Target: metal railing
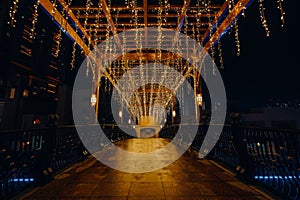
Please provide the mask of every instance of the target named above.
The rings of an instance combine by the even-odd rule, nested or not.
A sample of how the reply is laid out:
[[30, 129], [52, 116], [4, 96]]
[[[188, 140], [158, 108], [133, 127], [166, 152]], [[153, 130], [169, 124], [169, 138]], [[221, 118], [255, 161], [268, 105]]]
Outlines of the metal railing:
[[[208, 157], [219, 162], [228, 167], [234, 169], [238, 166], [245, 169], [241, 178], [255, 184], [259, 184], [285, 199], [299, 199], [300, 171], [300, 131], [278, 130], [267, 128], [241, 127], [229, 126], [225, 125], [223, 129], [222, 133], [217, 143], [214, 148], [210, 153]], [[66, 167], [82, 159], [86, 158], [87, 153], [80, 140], [77, 134], [74, 126], [65, 126], [63, 127], [52, 127], [39, 129], [27, 130], [4, 131], [0, 132], [0, 181], [1, 185], [0, 190], [0, 199], [5, 199], [11, 197], [35, 183], [46, 183], [53, 173]], [[114, 142], [133, 137], [126, 134], [115, 125], [101, 125], [102, 128], [109, 139]], [[197, 134], [192, 144], [192, 148], [197, 151], [201, 146], [207, 130], [209, 126], [201, 124], [198, 128]], [[165, 127], [159, 133], [161, 137], [173, 139], [179, 127], [174, 125]]]
[[0, 192], [0, 199], [6, 199], [11, 197], [31, 186], [33, 184], [42, 184], [50, 180], [53, 173], [83, 158], [84, 158], [84, 149], [78, 137], [74, 127], [51, 127], [47, 128], [24, 130], [2, 131], [0, 133], [0, 185], [1, 183]]
[[[269, 128], [245, 127], [241, 127], [225, 125], [218, 141], [214, 148], [208, 155], [209, 158], [217, 161], [233, 170], [239, 169], [238, 175], [241, 179], [253, 184], [259, 185], [278, 195], [284, 199], [300, 199], [300, 131], [282, 130], [277, 130]], [[193, 149], [197, 151], [200, 149], [208, 127], [208, 125], [200, 125], [198, 128], [198, 132], [192, 146]], [[170, 126], [165, 128], [160, 133], [160, 137], [173, 138], [178, 127], [174, 126]]]
[[[86, 158], [89, 154], [84, 147], [77, 133], [75, 125], [67, 126], [53, 127], [27, 130], [22, 130], [0, 131], [0, 185], [0, 199], [7, 199], [25, 190], [29, 187], [35, 184], [44, 184], [51, 180], [53, 173], [57, 172], [68, 166]], [[127, 135], [115, 125], [106, 124], [101, 126], [107, 136], [112, 143], [131, 137]], [[91, 135], [94, 134], [91, 130]]]
[[248, 153], [254, 162], [255, 172], [254, 179], [262, 185], [276, 193], [290, 199], [299, 199], [300, 197], [299, 193], [300, 177], [300, 132], [284, 130], [275, 130], [264, 128], [256, 128], [247, 127], [241, 128], [240, 132], [244, 137], [244, 141], [247, 146]]

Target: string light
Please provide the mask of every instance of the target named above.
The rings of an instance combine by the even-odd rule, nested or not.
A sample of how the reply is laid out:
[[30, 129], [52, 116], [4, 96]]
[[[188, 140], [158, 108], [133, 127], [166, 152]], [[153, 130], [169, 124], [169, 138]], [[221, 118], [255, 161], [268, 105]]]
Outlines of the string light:
[[95, 44], [97, 47], [98, 39], [97, 37], [98, 29], [100, 27], [99, 22], [100, 24], [100, 17], [101, 13], [102, 5], [100, 2], [98, 5], [98, 10], [96, 16], [95, 23], [96, 25], [94, 31], [94, 38]]
[[165, 12], [164, 17], [164, 22], [167, 23], [167, 16], [169, 11], [170, 5], [168, 1], [169, 0], [165, 0], [164, 3], [164, 12], [165, 10], [164, 14]]
[[[168, 0], [159, 0], [159, 6], [149, 11], [157, 14], [157, 24], [159, 31], [157, 42], [158, 47], [155, 51], [156, 55], [154, 66], [156, 72], [157, 63], [168, 63], [164, 66], [171, 66], [182, 73], [188, 71], [190, 67], [186, 61], [181, 58], [174, 58], [173, 56], [166, 58], [162, 57], [161, 45], [163, 37], [160, 28], [172, 26], [172, 24], [167, 22], [168, 11], [177, 12], [178, 20], [183, 12], [181, 8], [170, 7]], [[191, 9], [191, 13], [196, 13], [196, 20], [192, 25], [192, 38], [200, 42], [201, 36], [200, 28], [202, 27], [201, 20], [203, 16], [207, 16], [209, 25], [208, 30], [210, 30], [209, 37], [211, 56], [213, 60], [219, 55], [220, 68], [224, 68], [221, 41], [217, 39], [217, 47], [212, 37], [219, 32], [213, 32], [213, 28], [218, 30], [218, 24], [214, 28], [212, 22], [212, 17], [218, 15], [216, 11], [213, 16], [213, 10], [211, 6], [211, 0], [197, 0], [197, 10]], [[91, 47], [91, 41], [97, 41], [100, 26], [102, 6], [101, 1], [98, 4], [98, 10], [94, 11], [90, 8], [93, 4], [92, 0], [86, 0], [83, 24], [84, 28], [89, 34], [89, 36], [82, 35], [83, 41], [88, 41], [88, 46]], [[105, 91], [110, 92], [113, 86], [109, 81], [114, 78], [119, 77], [124, 73], [124, 69], [128, 70], [129, 66], [133, 68], [137, 64], [143, 64], [142, 56], [139, 56], [138, 63], [125, 57], [122, 50], [122, 60], [114, 62], [108, 67], [108, 73], [105, 78]], [[139, 21], [139, 10], [137, 0], [125, 0], [125, 6], [130, 7], [132, 15], [131, 20], [132, 23], [126, 27], [133, 27], [137, 29], [143, 25]], [[158, 98], [165, 98], [165, 94], [161, 92], [154, 92], [154, 86], [152, 83], [150, 93], [150, 102], [147, 102], [145, 86], [143, 89], [143, 98], [141, 93], [135, 97], [135, 101], [143, 101], [144, 105], [148, 104], [152, 105], [152, 101], [157, 101]], [[137, 54], [142, 55], [143, 43], [143, 35], [137, 30], [133, 43], [133, 48], [135, 44]], [[240, 56], [240, 47], [239, 32], [236, 18], [229, 26], [235, 31], [235, 42], [237, 49], [237, 55]], [[259, 0], [260, 15], [262, 23], [268, 37], [270, 35], [265, 16], [263, 4], [263, 0]], [[34, 32], [38, 16], [38, 6], [41, 1], [38, 0], [34, 6], [31, 37], [34, 37]], [[151, 110], [145, 106], [138, 111], [139, 107], [133, 109], [137, 116], [141, 114], [151, 113], [155, 116], [159, 116], [158, 110]], [[107, 42], [107, 44], [104, 55], [116, 54], [117, 45]], [[56, 57], [58, 57], [61, 45], [62, 27], [60, 27], [58, 34], [54, 37], [57, 41], [57, 47], [55, 53]], [[75, 67], [76, 43], [74, 40], [73, 47], [71, 65], [72, 71]], [[184, 33], [188, 35], [189, 31], [188, 15], [184, 15]], [[171, 76], [162, 76], [161, 83], [157, 86], [159, 90], [165, 89], [161, 87], [165, 81], [173, 80]], [[226, 0], [228, 4], [229, 15], [233, 15], [232, 10], [234, 10], [234, 0]], [[282, 7], [282, 0], [277, 0], [281, 15], [282, 27], [284, 23], [284, 14]], [[10, 16], [12, 21], [8, 24], [13, 24], [17, 5], [11, 7]], [[95, 28], [88, 24], [90, 17], [96, 11]], [[111, 29], [109, 22], [106, 26], [105, 39], [108, 41]], [[114, 20], [116, 28], [123, 22], [118, 20], [119, 16], [119, 9], [117, 9], [116, 17]], [[179, 54], [183, 52], [179, 48], [184, 41], [179, 40], [175, 45]], [[142, 69], [139, 75], [141, 79], [148, 79], [147, 74]], [[56, 3], [56, 0], [52, 0], [53, 7], [52, 14], [58, 11]], [[90, 70], [94, 71], [91, 63], [87, 63], [87, 76]], [[108, 0], [108, 9], [111, 8], [111, 0]], [[111, 62], [106, 60], [104, 66], [106, 66]], [[72, 0], [69, 0], [67, 7], [71, 5]], [[245, 16], [245, 8], [243, 8], [242, 15]], [[213, 73], [215, 74], [216, 69], [213, 65]], [[20, 1], [14, 0], [14, 5]], [[63, 24], [68, 17], [63, 18]], [[188, 48], [188, 41], [186, 40], [186, 47]], [[126, 43], [125, 37], [122, 42]], [[75, 32], [78, 33], [77, 26]], [[181, 96], [185, 93], [181, 91]], [[136, 105], [141, 105], [141, 103], [136, 103]], [[124, 31], [126, 26], [123, 24]], [[204, 5], [204, 9], [200, 8]], [[65, 15], [63, 9], [62, 14]], [[124, 43], [122, 48], [126, 46]], [[194, 73], [194, 78], [197, 76]]]
[[86, 73], [86, 77], [90, 76], [89, 75], [89, 63], [87, 59], [87, 62]]
[[[87, 30], [87, 24], [89, 16], [89, 12], [91, 4], [91, 0], [87, 0], [86, 2], [85, 17], [84, 26], [84, 30]], [[89, 72], [89, 61], [87, 61], [86, 71], [86, 75], [88, 78]], [[85, 36], [83, 33], [82, 39], [83, 41], [85, 40]], [[90, 38], [89, 36], [88, 40], [89, 46], [90, 44]], [[81, 53], [84, 54], [84, 50], [82, 48]]]
[[[55, 53], [55, 57], [58, 57], [59, 56], [60, 48], [61, 48], [62, 34], [63, 29], [62, 25], [65, 24], [65, 9], [67, 8], [63, 7], [62, 16], [58, 34], [56, 35], [56, 39], [57, 47]], [[56, 11], [57, 3], [56, 5], [56, 0], [53, 3], [53, 8], [52, 12], [53, 16]]]
[[221, 40], [219, 38], [218, 43], [218, 48], [219, 56], [220, 68], [223, 69], [224, 69], [223, 55], [222, 54]]
[[278, 4], [278, 9], [280, 10], [281, 18], [281, 26], [283, 27], [285, 23], [285, 17], [284, 19], [285, 11], [284, 13], [282, 4], [283, 0], [277, 0]]
[[[75, 40], [74, 39], [73, 46], [72, 55], [71, 66], [71, 70], [75, 69], [75, 65], [73, 64], [75, 64], [76, 50], [76, 44], [77, 44]], [[78, 30], [76, 25], [75, 28], [75, 32], [77, 35]]]
[[52, 20], [54, 20], [54, 18], [53, 17], [56, 11], [57, 3], [56, 5], [56, 0], [52, 1], [50, 2], [52, 2], [52, 6], [53, 8], [51, 12], [52, 16]]
[[245, 13], [246, 7], [244, 7], [242, 11], [242, 16], [245, 17], [246, 17]]
[[86, 29], [89, 16], [89, 12], [91, 4], [91, 0], [87, 0], [86, 4], [85, 17], [84, 25], [84, 29]]
[[241, 52], [240, 45], [239, 36], [239, 32], [238, 28], [237, 19], [234, 20], [235, 34], [235, 39], [237, 50], [237, 56], [240, 56], [240, 50]]
[[[86, 2], [85, 13], [84, 25], [82, 26], [84, 26], [84, 30], [87, 30], [87, 26], [89, 17], [89, 11], [92, 3], [91, 0], [87, 0]], [[83, 33], [82, 39], [83, 41], [85, 40], [85, 36]], [[90, 46], [90, 38], [91, 37], [87, 38]], [[82, 54], [84, 54], [83, 48], [82, 50]]]
[[[108, 55], [108, 52], [110, 48], [109, 44], [110, 30], [110, 26], [108, 22], [106, 25], [106, 31], [105, 38], [106, 42], [105, 44], [104, 55]], [[109, 92], [109, 81], [106, 75], [105, 78], [105, 84], [104, 82], [105, 86], [105, 92]], [[104, 67], [107, 67], [109, 62], [107, 58], [106, 60], [105, 58]]]
[[[74, 40], [73, 44], [72, 57], [70, 65], [71, 65], [71, 70], [74, 70], [75, 69], [75, 65], [76, 51], [76, 44], [77, 44], [75, 40]], [[78, 31], [77, 25], [75, 25], [75, 26], [75, 32], [77, 35]], [[70, 0], [68, 4], [68, 7], [70, 7], [72, 2], [72, 0]], [[78, 10], [77, 14], [77, 18], [78, 18], [80, 13], [79, 12]]]
[[[69, 15], [71, 11], [72, 13], [71, 9], [70, 11], [69, 9], [72, 4], [72, 1], [74, 0], [69, 0], [65, 10], [66, 10]], [[67, 21], [69, 17], [69, 16], [67, 14], [66, 19]], [[78, 19], [78, 18], [77, 17], [77, 19]]]
[[[209, 35], [210, 40], [209, 40], [211, 48], [210, 47], [211, 53], [211, 58], [213, 62], [215, 59], [215, 53], [212, 37], [212, 31], [210, 31], [210, 37]], [[216, 69], [214, 63], [212, 67], [213, 73], [215, 76], [216, 74]], [[208, 23], [210, 23], [209, 27], [211, 27], [211, 22]]]
[[75, 64], [76, 50], [76, 43], [74, 40], [73, 46], [72, 55], [71, 66], [71, 70], [75, 69], [75, 65], [73, 64]]
[[40, 3], [40, 0], [37, 0], [34, 6], [34, 11], [33, 15], [32, 26], [30, 38], [34, 39], [35, 37], [35, 29], [38, 19], [38, 7]]
[[201, 23], [201, 15], [202, 15], [200, 7], [200, 0], [197, 0], [197, 8], [196, 23], [197, 39], [198, 42], [200, 42], [201, 35], [200, 31]]
[[268, 37], [270, 36], [270, 32], [268, 27], [267, 22], [264, 11], [265, 9], [263, 5], [263, 0], [259, 0], [259, 8], [261, 21], [266, 33], [267, 38]]
[[[210, 0], [206, 0], [205, 2], [204, 0], [205, 10], [208, 15], [209, 25], [210, 32], [209, 33], [209, 38], [210, 38], [209, 40], [211, 48], [210, 49], [212, 62], [213, 61], [215, 60], [215, 52], [214, 45], [212, 37], [212, 25], [213, 27], [211, 16], [211, 7], [210, 3], [211, 4]], [[213, 75], [216, 75], [216, 67], [214, 63], [212, 66], [212, 69]], [[215, 25], [218, 26], [218, 24]]]
[[60, 26], [59, 31], [55, 38], [56, 38], [56, 41], [57, 45], [55, 53], [55, 57], [58, 57], [60, 50], [61, 43], [62, 37], [62, 29]]
[[[226, 1], [228, 4], [228, 9], [229, 15], [230, 15], [234, 6], [234, 1], [232, 0], [226, 0]], [[234, 26], [234, 24], [232, 23], [230, 23], [230, 27], [229, 34], [233, 33], [231, 32]]]
[[14, 0], [13, 3], [13, 5], [11, 6], [9, 11], [10, 21], [8, 21], [8, 24], [13, 27], [15, 27], [15, 23], [16, 23], [15, 17], [18, 7], [19, 0]]

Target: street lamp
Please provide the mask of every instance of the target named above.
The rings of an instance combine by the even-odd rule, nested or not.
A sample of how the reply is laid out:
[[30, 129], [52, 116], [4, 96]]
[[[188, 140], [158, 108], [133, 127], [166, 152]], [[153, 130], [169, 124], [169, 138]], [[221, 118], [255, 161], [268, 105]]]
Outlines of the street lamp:
[[172, 116], [175, 117], [176, 117], [176, 111], [174, 109], [172, 112]]
[[123, 114], [121, 110], [119, 112], [119, 117], [122, 118]]
[[91, 99], [91, 106], [95, 106], [97, 101], [96, 95], [94, 94], [92, 94]]
[[197, 94], [196, 99], [199, 106], [202, 106], [203, 99], [201, 94]]

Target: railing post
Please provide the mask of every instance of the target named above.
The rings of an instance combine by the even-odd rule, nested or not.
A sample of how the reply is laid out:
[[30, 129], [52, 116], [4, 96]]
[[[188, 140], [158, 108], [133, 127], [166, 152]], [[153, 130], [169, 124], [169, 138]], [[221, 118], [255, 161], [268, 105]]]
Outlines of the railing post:
[[251, 157], [248, 152], [248, 149], [244, 132], [244, 129], [237, 125], [233, 125], [232, 128], [232, 138], [233, 146], [237, 154], [238, 164], [238, 165], [235, 170], [239, 172], [239, 176], [250, 181], [254, 178], [254, 166]]
[[46, 129], [43, 135], [42, 136], [42, 143], [39, 161], [41, 163], [38, 166], [36, 179], [37, 183], [43, 185], [52, 180], [52, 174], [53, 170], [51, 167], [51, 162], [53, 158], [54, 149], [56, 148], [57, 138], [57, 127], [54, 125], [50, 125], [50, 127]]

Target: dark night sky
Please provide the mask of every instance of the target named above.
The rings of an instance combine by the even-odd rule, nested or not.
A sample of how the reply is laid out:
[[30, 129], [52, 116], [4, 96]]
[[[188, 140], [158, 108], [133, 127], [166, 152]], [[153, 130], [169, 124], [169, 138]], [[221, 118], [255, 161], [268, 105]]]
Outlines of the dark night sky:
[[286, 15], [285, 14], [286, 24], [282, 29], [279, 11], [276, 0], [268, 0], [264, 2], [266, 15], [271, 33], [270, 37], [267, 38], [260, 20], [258, 1], [256, 1], [247, 9], [245, 18], [241, 17], [238, 22], [239, 28], [239, 34], [241, 46], [241, 56], [236, 56], [236, 50], [234, 36], [234, 31], [230, 34], [226, 34], [222, 40], [223, 54], [225, 68], [222, 72], [229, 102], [234, 104], [240, 108], [246, 108], [264, 105], [269, 98], [292, 99], [300, 99], [299, 88], [300, 84], [299, 73], [300, 72], [298, 60], [300, 58], [298, 34], [296, 30], [299, 21], [297, 21], [297, 9], [300, 8], [298, 0], [284, 0], [283, 4]]

